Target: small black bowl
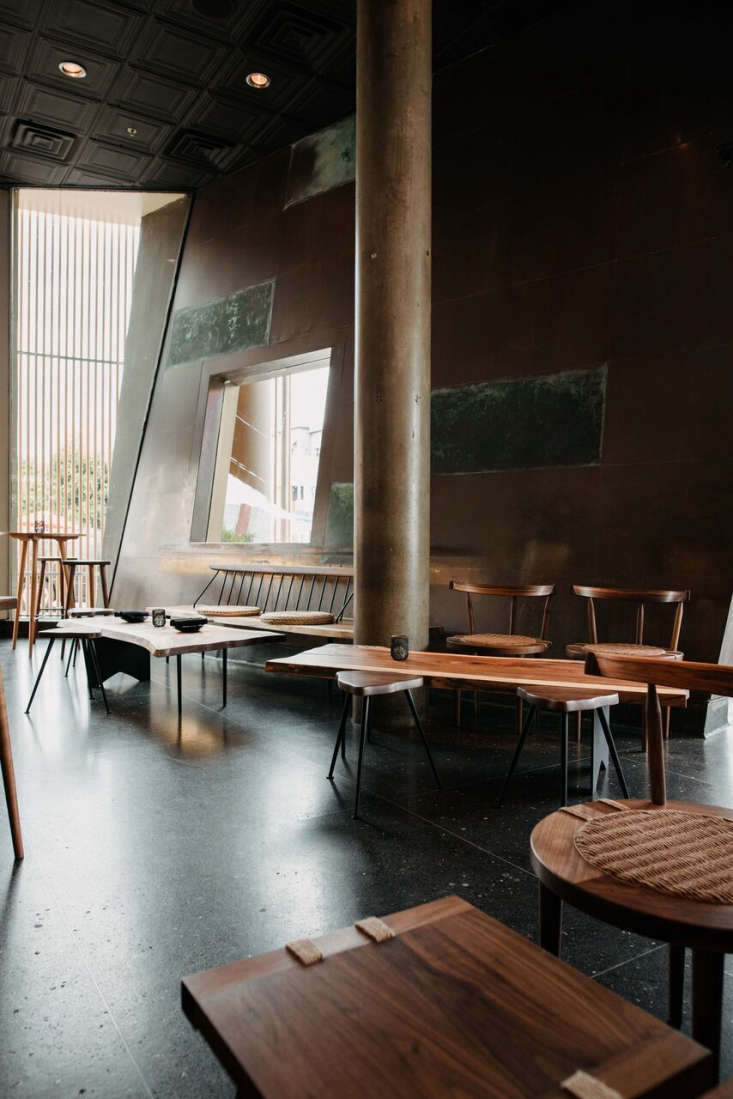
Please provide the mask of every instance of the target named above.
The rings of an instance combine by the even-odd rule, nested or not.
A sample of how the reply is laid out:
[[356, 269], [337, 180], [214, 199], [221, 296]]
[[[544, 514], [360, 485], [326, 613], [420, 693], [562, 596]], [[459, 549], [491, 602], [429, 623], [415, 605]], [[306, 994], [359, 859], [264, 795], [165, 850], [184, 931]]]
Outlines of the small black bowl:
[[147, 617], [147, 613], [143, 611], [120, 611], [118, 616], [128, 623], [142, 623]]
[[185, 633], [193, 633], [198, 631], [203, 625], [207, 623], [207, 619], [199, 616], [183, 616], [170, 619], [170, 623], [177, 631]]

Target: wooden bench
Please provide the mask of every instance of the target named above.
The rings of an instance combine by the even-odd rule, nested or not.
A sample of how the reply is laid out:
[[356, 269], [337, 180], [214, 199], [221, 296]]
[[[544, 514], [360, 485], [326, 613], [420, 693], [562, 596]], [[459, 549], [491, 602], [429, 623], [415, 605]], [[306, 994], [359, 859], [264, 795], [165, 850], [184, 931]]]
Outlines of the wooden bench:
[[[213, 575], [191, 605], [166, 607], [168, 614], [199, 613], [223, 626], [264, 631], [276, 630], [281, 633], [337, 640], [347, 642], [353, 639], [353, 619], [345, 617], [353, 599], [353, 568], [345, 566], [260, 565], [221, 563], [209, 565]], [[268, 621], [266, 615], [281, 612], [312, 613], [332, 616], [331, 622], [296, 622]], [[259, 607], [259, 613], [223, 613], [238, 607]], [[211, 591], [214, 598], [207, 602], [204, 597]]]

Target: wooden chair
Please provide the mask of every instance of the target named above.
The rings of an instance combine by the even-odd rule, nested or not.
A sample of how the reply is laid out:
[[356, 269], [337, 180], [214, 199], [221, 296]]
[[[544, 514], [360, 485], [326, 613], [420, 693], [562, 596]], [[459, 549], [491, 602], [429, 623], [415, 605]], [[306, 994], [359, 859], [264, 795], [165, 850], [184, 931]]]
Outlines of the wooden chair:
[[[663, 659], [611, 656], [590, 652], [585, 666], [588, 674], [647, 683], [646, 707], [650, 800], [598, 801], [563, 809], [544, 818], [533, 830], [530, 843], [531, 862], [540, 883], [540, 942], [554, 954], [559, 954], [563, 901], [620, 928], [670, 943], [670, 1022], [680, 1025], [685, 948], [692, 948], [693, 976], [693, 1037], [719, 1057], [724, 955], [733, 951], [733, 901], [726, 896], [731, 889], [732, 809], [666, 800], [662, 719], [657, 686], [667, 686], [733, 697], [733, 667]], [[589, 853], [588, 843], [599, 845], [600, 854]], [[611, 861], [604, 854], [617, 845]]]
[[24, 850], [18, 804], [9, 727], [2, 674], [0, 672], [0, 768], [2, 772], [5, 796], [15, 857], [19, 861], [24, 858]]
[[[34, 620], [38, 621], [41, 615], [43, 607], [45, 581], [48, 574], [49, 602], [48, 613], [53, 613], [54, 610], [58, 611], [58, 617], [65, 613], [66, 607], [66, 577], [64, 569], [64, 559], [59, 555], [42, 555], [37, 558], [40, 565], [39, 579], [36, 591], [36, 602], [33, 611]], [[55, 566], [55, 572], [50, 571], [49, 566]]]
[[[459, 651], [488, 656], [520, 657], [538, 655], [547, 651], [552, 644], [546, 637], [549, 625], [550, 603], [556, 587], [550, 584], [515, 586], [478, 585], [451, 580], [448, 589], [466, 593], [468, 633], [449, 636], [446, 641], [447, 648]], [[472, 595], [509, 598], [508, 633], [477, 633]], [[539, 633], [535, 636], [514, 633], [519, 599], [543, 599]], [[462, 691], [456, 690], [456, 723], [460, 725]], [[517, 709], [517, 727], [521, 730], [522, 718], [522, 707], [520, 699]]]
[[362, 698], [364, 703], [359, 747], [354, 812], [355, 820], [358, 816], [363, 757], [370, 724], [371, 697], [404, 692], [416, 727], [420, 736], [438, 788], [441, 784], [420, 719], [413, 700], [412, 691], [423, 687], [423, 679], [419, 677], [408, 678], [384, 673], [352, 672], [345, 671], [337, 673], [336, 683], [346, 696], [328, 775], [329, 782], [332, 778], [339, 751], [345, 761], [345, 738], [346, 724], [352, 697]]
[[[587, 600], [588, 640], [584, 642], [577, 642], [566, 644], [566, 655], [572, 659], [584, 659], [591, 649], [609, 655], [682, 659], [684, 654], [678, 650], [685, 603], [689, 601], [691, 594], [690, 590], [634, 589], [572, 585], [573, 594]], [[633, 641], [623, 642], [599, 642], [596, 601], [630, 602], [636, 604], [635, 626]], [[645, 625], [645, 609], [648, 604], [670, 604], [676, 606], [669, 644], [665, 647], [646, 644], [644, 639]], [[665, 734], [669, 737], [670, 710], [666, 709]]]

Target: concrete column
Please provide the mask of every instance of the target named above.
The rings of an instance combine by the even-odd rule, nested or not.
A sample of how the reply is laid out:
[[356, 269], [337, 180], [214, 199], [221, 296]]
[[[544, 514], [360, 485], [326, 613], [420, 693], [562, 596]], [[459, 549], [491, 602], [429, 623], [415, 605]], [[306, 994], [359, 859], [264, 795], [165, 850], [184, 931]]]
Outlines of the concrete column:
[[429, 586], [429, 494], [430, 368], [431, 98], [432, 69], [431, 0], [358, 0], [357, 45], [357, 168], [355, 456], [355, 555], [356, 577], [355, 640], [360, 643], [387, 644], [392, 634], [407, 634], [413, 649], [425, 648], [428, 640]]

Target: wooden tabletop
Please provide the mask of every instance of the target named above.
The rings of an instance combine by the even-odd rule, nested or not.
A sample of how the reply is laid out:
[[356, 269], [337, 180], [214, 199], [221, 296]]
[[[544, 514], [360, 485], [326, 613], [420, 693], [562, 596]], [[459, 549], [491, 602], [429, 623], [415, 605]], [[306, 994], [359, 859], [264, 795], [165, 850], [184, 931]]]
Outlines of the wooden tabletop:
[[[271, 672], [331, 678], [339, 671], [349, 670], [398, 673], [405, 676], [420, 676], [434, 686], [472, 688], [480, 686], [484, 689], [514, 691], [519, 685], [532, 689], [544, 686], [585, 687], [598, 691], [618, 693], [621, 701], [643, 702], [646, 696], [646, 684], [586, 675], [582, 664], [576, 661], [558, 659], [489, 657], [452, 653], [428, 652], [412, 652], [406, 661], [394, 662], [388, 648], [373, 646], [328, 644], [296, 654], [266, 661], [266, 670]], [[660, 701], [667, 706], [685, 707], [689, 691], [679, 688], [659, 688]]]
[[282, 635], [276, 632], [268, 633], [238, 629], [228, 629], [206, 624], [196, 633], [181, 633], [172, 626], [154, 627], [150, 622], [128, 623], [116, 616], [96, 616], [87, 620], [81, 619], [63, 620], [56, 628], [39, 632], [39, 637], [51, 638], [78, 637], [101, 638], [125, 642], [144, 648], [152, 655], [157, 657], [234, 648], [260, 643], [264, 640], [273, 641], [282, 640]]
[[711, 1055], [696, 1043], [555, 958], [458, 897], [449, 897], [383, 918], [396, 936], [377, 944], [353, 927], [316, 939], [324, 960], [305, 967], [284, 949], [185, 978], [182, 983], [183, 1011], [210, 1044], [243, 1095], [353, 1099], [464, 1096], [491, 1099], [568, 1099], [560, 1084], [581, 1069], [628, 1099], [663, 1095], [668, 1099], [696, 1096], [714, 1080]]
[[165, 608], [167, 613], [172, 615], [201, 614], [213, 624], [231, 627], [267, 631], [272, 629], [274, 624], [278, 632], [315, 637], [325, 640], [335, 638], [349, 642], [353, 636], [353, 620], [343, 620], [339, 622], [318, 625], [312, 624], [275, 624], [265, 622], [261, 615], [239, 616], [229, 615], [218, 617], [213, 614], [199, 611], [194, 605], [180, 605]]
[[28, 531], [7, 531], [0, 532], [0, 536], [5, 535], [18, 539], [25, 540], [36, 540], [51, 539], [59, 541], [77, 539], [81, 537], [81, 533], [73, 533], [46, 531], [42, 532]]
[[[550, 814], [535, 826], [530, 839], [530, 855], [532, 866], [540, 881], [564, 900], [605, 921], [646, 936], [697, 948], [727, 952], [733, 951], [733, 905], [719, 904], [668, 894], [644, 885], [625, 882], [585, 861], [575, 847], [574, 835], [586, 822], [574, 813], [583, 813], [586, 820], [618, 811], [613, 805], [595, 801]], [[619, 803], [633, 809], [673, 809], [710, 816], [733, 817], [733, 809], [696, 803], [668, 801], [663, 807], [641, 800], [626, 800]]]

